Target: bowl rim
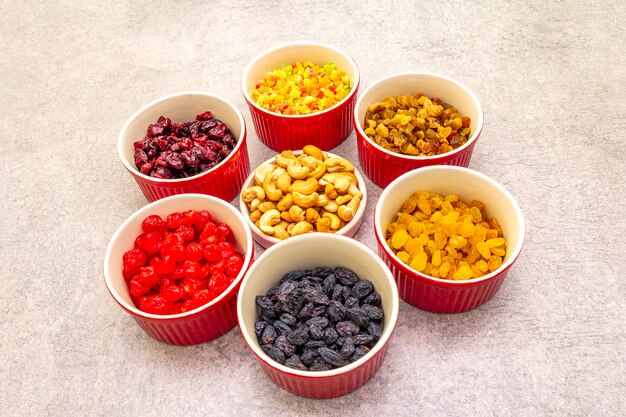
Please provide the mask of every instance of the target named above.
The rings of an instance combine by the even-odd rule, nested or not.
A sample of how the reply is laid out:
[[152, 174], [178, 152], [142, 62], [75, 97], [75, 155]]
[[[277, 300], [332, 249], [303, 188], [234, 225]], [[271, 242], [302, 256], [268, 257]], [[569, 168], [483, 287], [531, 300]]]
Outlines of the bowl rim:
[[[374, 230], [376, 239], [390, 261], [404, 273], [413, 278], [417, 278], [441, 285], [462, 286], [473, 286], [492, 279], [499, 275], [504, 271], [511, 267], [521, 253], [525, 238], [525, 221], [520, 206], [510, 192], [505, 189], [501, 184], [486, 175], [472, 169], [456, 166], [437, 165], [420, 168], [410, 171], [400, 176], [390, 183], [382, 192], [376, 205], [374, 213]], [[520, 238], [512, 252], [510, 257], [496, 270], [480, 277], [467, 280], [451, 280], [433, 277], [414, 270], [400, 260], [387, 245], [381, 226], [380, 214], [382, 205], [386, 202], [388, 196], [394, 192], [395, 185], [404, 179], [428, 171], [456, 171], [463, 172], [463, 175], [473, 175], [489, 183], [500, 192], [511, 202], [516, 215], [520, 220]]]
[[[246, 203], [242, 200], [241, 195], [245, 190], [251, 186], [246, 185], [250, 183], [255, 185], [254, 178], [255, 171], [262, 166], [273, 162], [276, 155], [261, 163], [253, 169], [249, 175], [244, 181], [242, 185], [241, 191], [238, 196], [239, 204], [239, 208], [252, 232], [253, 237], [269, 241], [271, 246], [282, 241], [272, 236], [267, 235], [260, 230], [250, 219], [250, 211]], [[352, 220], [345, 225], [344, 228], [340, 229], [335, 233], [324, 233], [325, 234], [332, 234], [345, 235], [344, 229], [354, 221], [355, 225], [365, 214], [367, 202], [367, 195], [366, 184], [364, 178], [355, 165], [353, 172], [358, 180], [359, 189], [363, 195], [359, 207]], [[322, 151], [330, 157], [339, 157], [344, 158], [339, 155], [330, 152]], [[303, 154], [303, 150], [295, 150], [291, 152], [295, 155]], [[315, 231], [312, 233], [323, 233]], [[290, 237], [284, 240], [292, 239]], [[257, 241], [258, 244], [264, 245]]]
[[[298, 377], [315, 378], [321, 379], [346, 374], [354, 371], [369, 361], [377, 355], [389, 341], [397, 323], [400, 302], [397, 286], [392, 273], [382, 259], [371, 249], [364, 244], [354, 239], [344, 236], [334, 234], [316, 233], [317, 234], [298, 235], [280, 242], [264, 251], [255, 261], [247, 272], [243, 280], [238, 294], [237, 307], [237, 316], [241, 334], [248, 346], [257, 357], [268, 366], [287, 374]], [[345, 366], [325, 371], [304, 371], [291, 368], [274, 361], [254, 343], [252, 336], [247, 330], [242, 320], [243, 299], [242, 294], [253, 272], [264, 260], [274, 252], [280, 250], [283, 246], [296, 243], [303, 239], [342, 240], [346, 243], [353, 246], [369, 256], [378, 264], [384, 272], [392, 292], [391, 314], [389, 324], [383, 328], [383, 333], [372, 349], [360, 359]]]
[[[240, 110], [231, 102], [225, 98], [219, 95], [201, 91], [193, 90], [174, 93], [157, 98], [144, 105], [130, 116], [124, 124], [119, 132], [117, 145], [118, 155], [125, 168], [130, 172], [146, 181], [165, 184], [171, 184], [195, 181], [204, 176], [208, 175], [217, 170], [230, 160], [236, 155], [245, 141], [247, 133], [244, 117]], [[222, 102], [234, 112], [238, 118], [241, 129], [239, 136], [233, 149], [220, 163], [208, 170], [190, 177], [173, 179], [162, 179], [149, 176], [142, 173], [132, 164], [125, 158], [123, 138], [130, 125], [143, 113], [152, 107], [169, 100], [186, 95], [203, 96], [217, 100]]]
[[[463, 84], [452, 78], [438, 73], [423, 71], [407, 71], [390, 75], [378, 80], [364, 90], [359, 96], [355, 104], [353, 111], [353, 123], [357, 138], [362, 137], [367, 143], [371, 145], [379, 151], [389, 156], [396, 157], [410, 161], [429, 161], [445, 159], [470, 147], [478, 138], [482, 132], [484, 124], [484, 112], [481, 103], [473, 92]], [[479, 113], [478, 125], [466, 143], [459, 147], [445, 153], [431, 156], [417, 156], [407, 155], [390, 151], [377, 144], [366, 135], [363, 128], [358, 120], [357, 113], [362, 104], [363, 97], [367, 95], [373, 88], [397, 78], [415, 75], [423, 75], [443, 79], [455, 85], [461, 90], [465, 92], [477, 106]]]
[[[129, 216], [115, 231], [108, 244], [103, 260], [104, 267], [103, 272], [106, 286], [110, 294], [120, 306], [130, 313], [141, 317], [161, 321], [175, 320], [193, 316], [203, 311], [212, 309], [219, 304], [240, 284], [253, 260], [254, 241], [252, 237], [250, 229], [244, 220], [243, 215], [230, 204], [216, 197], [204, 194], [190, 193], [185, 193], [171, 196], [155, 201], [142, 207]], [[189, 198], [206, 200], [219, 205], [233, 212], [243, 224], [247, 242], [245, 246], [244, 262], [240, 271], [228, 288], [222, 292], [219, 296], [204, 305], [189, 311], [182, 313], [166, 315], [161, 315], [143, 312], [137, 307], [126, 302], [113, 287], [111, 277], [110, 260], [112, 253], [113, 244], [119, 239], [122, 232], [128, 227], [130, 223], [138, 218], [145, 216], [155, 207], [162, 204], [166, 201], [182, 199], [187, 199]]]
[[[252, 106], [258, 111], [266, 115], [277, 117], [283, 117], [289, 119], [305, 119], [326, 114], [335, 109], [343, 105], [352, 99], [358, 91], [360, 83], [360, 73], [356, 62], [352, 57], [342, 50], [338, 48], [328, 44], [317, 42], [290, 42], [277, 45], [255, 56], [245, 68], [243, 73], [241, 85], [244, 97], [247, 103]], [[295, 46], [311, 46], [329, 49], [345, 57], [353, 66], [355, 77], [352, 87], [348, 95], [339, 102], [332, 106], [321, 111], [303, 115], [286, 115], [270, 111], [259, 106], [251, 97], [246, 88], [245, 83], [249, 73], [254, 65], [262, 58], [286, 48]]]

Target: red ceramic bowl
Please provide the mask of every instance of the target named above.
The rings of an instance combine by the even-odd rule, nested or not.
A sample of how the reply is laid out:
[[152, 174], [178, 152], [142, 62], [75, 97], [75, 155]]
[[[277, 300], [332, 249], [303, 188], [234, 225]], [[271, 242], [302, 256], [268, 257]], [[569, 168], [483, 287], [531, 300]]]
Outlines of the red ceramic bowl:
[[[312, 144], [323, 150], [328, 150], [337, 146], [345, 140], [352, 130], [351, 118], [360, 81], [359, 72], [354, 60], [344, 52], [332, 46], [318, 43], [290, 43], [269, 50], [258, 56], [248, 65], [243, 74], [242, 87], [244, 97], [248, 105], [258, 137], [268, 147], [278, 152], [287, 149], [301, 149], [306, 145]], [[320, 64], [330, 61], [349, 76], [352, 82], [352, 88], [348, 96], [335, 106], [320, 112], [307, 115], [285, 115], [269, 111], [257, 105], [248, 94], [256, 84], [266, 76], [267, 72], [275, 70], [299, 61], [307, 60]]]
[[[358, 181], [358, 187], [362, 194], [361, 202], [353, 219], [342, 228], [335, 233], [350, 237], [355, 235], [361, 226], [364, 216], [367, 203], [367, 193], [365, 180], [355, 167], [354, 174]], [[250, 218], [250, 210], [247, 205], [240, 197], [239, 202], [240, 210], [244, 216], [252, 232], [255, 241], [265, 248], [267, 248], [281, 241], [280, 239], [267, 235], [260, 230]], [[245, 181], [243, 186], [242, 191], [257, 184], [254, 177], [255, 169]], [[258, 166], [274, 163], [275, 159], [274, 157], [263, 162]], [[302, 151], [293, 151], [293, 154], [297, 156], [302, 154]], [[329, 152], [327, 156], [331, 157], [338, 156]]]
[[[399, 304], [397, 289], [390, 271], [376, 254], [360, 242], [344, 236], [318, 233], [292, 237], [280, 242], [265, 251], [255, 262], [246, 275], [240, 289], [237, 306], [239, 323], [242, 335], [270, 378], [277, 384], [288, 391], [301, 396], [313, 398], [331, 398], [347, 394], [364, 385], [376, 372], [382, 363], [397, 320]], [[306, 371], [296, 370], [276, 362], [267, 356], [260, 347], [254, 329], [258, 314], [255, 301], [256, 295], [265, 295], [267, 291], [278, 284], [283, 275], [291, 271], [312, 268], [319, 266], [343, 266], [351, 269], [363, 279], [369, 279], [381, 297], [383, 310], [385, 315], [383, 333], [380, 339], [367, 355], [357, 361], [343, 367], [327, 371]]]
[[[204, 342], [217, 338], [234, 327], [237, 322], [236, 303], [238, 290], [244, 275], [253, 259], [253, 241], [250, 230], [241, 214], [233, 207], [219, 198], [198, 194], [183, 194], [162, 199], [146, 206], [131, 215], [117, 230], [109, 243], [104, 259], [104, 275], [107, 288], [114, 299], [146, 332], [157, 340], [176, 345], [190, 345]], [[157, 214], [164, 218], [172, 212], [188, 210], [208, 210], [215, 221], [227, 223], [231, 228], [236, 242], [236, 250], [244, 254], [244, 263], [241, 271], [226, 291], [206, 305], [185, 313], [170, 315], [158, 315], [143, 312], [136, 307], [131, 298], [128, 286], [122, 274], [122, 257], [125, 252], [133, 248], [135, 239], [141, 232], [141, 223], [146, 216]]]
[[[200, 92], [185, 92], [165, 96], [147, 104], [130, 117], [121, 130], [118, 142], [118, 151], [120, 159], [128, 171], [134, 178], [149, 202], [172, 195], [186, 193], [198, 193], [210, 195], [229, 201], [237, 196], [249, 170], [249, 159], [246, 141], [246, 126], [241, 112], [231, 103], [225, 99], [216, 95]], [[214, 116], [227, 124], [237, 141], [235, 148], [222, 162], [213, 168], [195, 176], [181, 179], [160, 179], [145, 175], [138, 171], [135, 165], [133, 143], [144, 138], [149, 125], [155, 122], [162, 115], [168, 117], [175, 122], [181, 122], [195, 120], [196, 115], [208, 110], [212, 112]]]
[[[502, 284], [507, 274], [519, 255], [523, 245], [525, 229], [522, 212], [512, 195], [494, 180], [478, 172], [466, 168], [446, 166], [434, 166], [411, 171], [397, 178], [383, 191], [378, 201], [375, 211], [374, 227], [380, 256], [390, 268], [397, 283], [400, 297], [409, 303], [421, 309], [437, 313], [458, 313], [478, 307], [493, 297]], [[457, 194], [463, 201], [479, 200], [483, 202], [489, 215], [497, 219], [503, 230], [503, 234], [507, 244], [507, 251], [502, 266], [494, 272], [481, 277], [465, 281], [458, 281], [435, 278], [418, 272], [410, 268], [395, 255], [386, 243], [385, 232], [388, 224], [392, 222], [403, 203], [414, 192], [420, 190], [435, 192], [442, 194]]]
[[[394, 75], [383, 79], [368, 87], [358, 99], [354, 109], [354, 126], [356, 134], [359, 159], [364, 172], [374, 183], [383, 188], [396, 178], [404, 173], [414, 169], [432, 165], [452, 165], [468, 167], [474, 147], [483, 127], [483, 112], [479, 101], [471, 91], [458, 82], [442, 75], [427, 73], [410, 72]], [[447, 103], [456, 107], [462, 115], [470, 117], [471, 136], [464, 145], [450, 152], [441, 155], [431, 156], [411, 156], [392, 152], [383, 148], [370, 139], [364, 132], [365, 115], [369, 106], [374, 103], [382, 101], [385, 96], [393, 96], [414, 94], [419, 92], [432, 98], [437, 97]]]

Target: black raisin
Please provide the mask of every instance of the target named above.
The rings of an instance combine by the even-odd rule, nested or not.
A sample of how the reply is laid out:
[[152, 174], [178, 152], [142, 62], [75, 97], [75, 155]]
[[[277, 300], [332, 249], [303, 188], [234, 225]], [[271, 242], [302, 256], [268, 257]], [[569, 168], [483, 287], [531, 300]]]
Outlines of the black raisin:
[[316, 325], [312, 325], [309, 329], [310, 334], [312, 339], [317, 340], [322, 340], [324, 337], [322, 328]]
[[314, 308], [311, 312], [311, 316], [313, 317], [317, 317], [322, 315], [325, 314], [326, 310], [327, 307], [324, 305], [319, 305], [315, 307]]
[[353, 340], [355, 345], [366, 345], [372, 342], [374, 338], [373, 335], [360, 333], [352, 337]]
[[361, 308], [371, 319], [376, 320], [382, 320], [384, 316], [383, 310], [379, 307], [370, 305], [371, 304], [364, 304]]
[[358, 307], [359, 303], [358, 304], [358, 299], [355, 297], [350, 296], [350, 297], [345, 300], [344, 304], [347, 309], [351, 309], [355, 307]]
[[358, 276], [351, 270], [346, 268], [341, 267], [337, 267], [335, 270], [335, 274], [337, 278], [343, 285], [347, 285], [351, 286], [357, 283], [359, 280]]
[[359, 326], [364, 328], [368, 326], [371, 320], [365, 311], [359, 307], [355, 307], [348, 310], [348, 316], [352, 322]]
[[254, 327], [257, 338], [260, 338], [263, 331], [268, 324], [266, 321], [260, 321], [256, 322]]
[[355, 352], [350, 358], [350, 362], [354, 362], [358, 360], [364, 356], [369, 352], [368, 348], [364, 346], [358, 346], [355, 351]]
[[303, 345], [307, 348], [316, 348], [325, 347], [326, 345], [324, 341], [320, 340], [310, 340]]
[[308, 271], [293, 271], [284, 275], [282, 279], [281, 280], [281, 284], [289, 280], [300, 281], [303, 277], [308, 275]]
[[339, 284], [335, 284], [331, 297], [331, 299], [337, 301], [341, 301], [342, 298], [343, 286]]
[[330, 274], [326, 278], [325, 277], [323, 282], [322, 287], [325, 293], [328, 297], [332, 297], [333, 292], [336, 282], [336, 277], [334, 274]]
[[284, 312], [288, 313], [292, 315], [296, 315], [299, 311], [301, 307], [301, 303], [299, 303], [295, 297], [288, 297], [284, 300], [279, 300], [276, 304], [278, 310]]
[[329, 327], [324, 330], [324, 342], [329, 346], [334, 344], [337, 340], [339, 336], [337, 332], [334, 328], [330, 327]]
[[283, 351], [276, 347], [272, 345], [268, 344], [264, 344], [260, 346], [262, 349], [270, 358], [279, 363], [284, 364], [285, 360], [285, 355]]
[[266, 293], [266, 297], [268, 297], [272, 302], [276, 302], [277, 298], [278, 288], [276, 287], [271, 289]]
[[286, 335], [292, 332], [292, 328], [280, 320], [276, 320], [273, 324], [273, 326], [275, 329], [278, 335]]
[[338, 353], [326, 347], [320, 347], [318, 350], [320, 357], [326, 362], [336, 367], [341, 367], [347, 364], [346, 360]]
[[292, 326], [296, 324], [296, 318], [292, 315], [288, 313], [283, 313], [280, 317], [279, 319], [284, 323], [290, 326]]
[[382, 324], [379, 323], [374, 321], [371, 321], [367, 328], [368, 333], [373, 336], [375, 340], [378, 340], [382, 334]]
[[361, 280], [355, 284], [354, 285], [352, 289], [353, 296], [359, 299], [363, 298], [369, 295], [373, 290], [373, 285], [370, 281], [366, 280]]
[[353, 334], [357, 334], [359, 330], [359, 326], [354, 323], [350, 321], [341, 321], [336, 324], [335, 327], [339, 335], [346, 337], [348, 336], [352, 336]]
[[277, 294], [277, 299], [280, 301], [284, 301], [290, 298], [296, 294], [294, 294], [297, 287], [297, 284], [293, 281], [286, 281], [280, 285]]
[[314, 317], [306, 321], [306, 324], [310, 326], [319, 326], [321, 329], [327, 327], [329, 323], [328, 319], [324, 317]]
[[286, 359], [285, 364], [287, 366], [294, 369], [303, 370], [308, 370], [308, 368], [302, 362], [299, 356], [294, 354], [290, 357]]
[[268, 297], [264, 296], [256, 296], [256, 303], [260, 310], [260, 314], [272, 318], [276, 317], [274, 304]]
[[291, 357], [289, 356], [295, 355], [294, 354], [296, 350], [296, 346], [288, 342], [288, 341], [286, 337], [287, 336], [281, 335], [276, 338], [276, 340], [273, 344], [282, 351], [283, 351], [286, 357]]
[[324, 371], [332, 369], [332, 365], [320, 358], [316, 358], [313, 362], [309, 368], [310, 371]]
[[307, 366], [309, 366], [313, 363], [314, 359], [318, 357], [318, 353], [317, 349], [307, 349], [305, 348], [303, 352], [300, 356], [300, 360]]
[[324, 278], [328, 276], [333, 273], [332, 269], [328, 267], [316, 267], [318, 268], [313, 269], [311, 273], [311, 275]]
[[340, 355], [346, 360], [352, 356], [355, 351], [355, 344], [352, 338], [351, 337], [347, 337], [344, 341], [343, 345], [340, 351]]
[[301, 308], [297, 314], [297, 317], [302, 320], [305, 320], [311, 317], [311, 314], [314, 308], [314, 307], [313, 303], [307, 303]]
[[352, 297], [352, 292], [350, 287], [346, 286], [344, 288], [343, 286], [341, 298], [344, 302], [344, 304], [346, 300]]
[[277, 333], [275, 329], [272, 325], [267, 325], [263, 331], [261, 336], [260, 343], [263, 344], [273, 344], [277, 337]]
[[307, 326], [300, 326], [287, 335], [287, 338], [290, 343], [299, 346], [305, 344], [309, 339], [309, 331]]
[[331, 300], [327, 309], [328, 317], [332, 322], [337, 322], [343, 320], [347, 312], [347, 308], [342, 304], [338, 301]]
[[369, 304], [375, 306], [381, 306], [381, 298], [379, 294], [375, 292], [373, 292], [363, 300], [363, 304]]

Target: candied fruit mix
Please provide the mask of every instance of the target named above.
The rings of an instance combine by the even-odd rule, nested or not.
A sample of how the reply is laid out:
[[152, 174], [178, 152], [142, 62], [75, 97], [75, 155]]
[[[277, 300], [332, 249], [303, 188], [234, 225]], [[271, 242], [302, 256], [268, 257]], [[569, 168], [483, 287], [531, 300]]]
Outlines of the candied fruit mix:
[[470, 126], [471, 118], [460, 115], [457, 109], [437, 98], [430, 98], [419, 93], [414, 96], [409, 96], [385, 97], [382, 102], [375, 103], [369, 106], [365, 118], [364, 133], [378, 145], [390, 151], [413, 156], [432, 156], [450, 152], [466, 143], [471, 133]]
[[256, 297], [256, 303], [259, 313], [254, 329], [261, 348], [271, 359], [294, 369], [310, 371], [323, 371], [341, 367], [360, 359], [372, 349], [382, 335], [384, 314], [381, 304], [381, 298], [370, 280], [361, 279], [353, 270], [342, 267], [333, 268], [323, 266], [308, 270], [299, 270], [290, 272], [284, 275], [279, 285], [271, 289], [264, 295]]
[[156, 123], [149, 125], [145, 138], [134, 143], [134, 160], [137, 168], [142, 174], [161, 179], [173, 179], [190, 177], [206, 171], [216, 166], [232, 152], [236, 144], [236, 139], [226, 124], [214, 117], [211, 112], [207, 111], [196, 116], [196, 120], [182, 123], [173, 123], [168, 117], [160, 116]]
[[303, 115], [318, 112], [329, 108], [337, 104], [347, 96], [351, 89], [351, 82], [350, 77], [340, 70], [332, 63], [328, 62], [321, 66], [308, 61], [304, 62], [298, 61], [293, 64], [280, 69], [268, 72], [265, 78], [258, 83], [250, 93], [251, 98], [261, 107], [272, 112], [288, 115]]
[[387, 244], [400, 260], [416, 271], [438, 278], [454, 280], [466, 280], [480, 277], [496, 270], [502, 265], [506, 250], [506, 244], [501, 226], [496, 219], [488, 217], [483, 202], [476, 200], [466, 203], [453, 194], [445, 196], [427, 191], [418, 191], [403, 203], [393, 222], [388, 225], [386, 232]]
[[166, 315], [187, 312], [208, 303], [225, 291], [235, 279], [243, 267], [244, 255], [236, 251], [231, 230], [227, 224], [214, 222], [209, 212], [205, 210], [197, 211], [190, 210], [170, 214], [164, 221], [159, 215], [150, 215], [142, 221], [142, 233], [135, 239], [134, 248], [124, 253], [122, 263], [123, 275], [128, 284], [132, 298], [138, 308], [147, 313]]

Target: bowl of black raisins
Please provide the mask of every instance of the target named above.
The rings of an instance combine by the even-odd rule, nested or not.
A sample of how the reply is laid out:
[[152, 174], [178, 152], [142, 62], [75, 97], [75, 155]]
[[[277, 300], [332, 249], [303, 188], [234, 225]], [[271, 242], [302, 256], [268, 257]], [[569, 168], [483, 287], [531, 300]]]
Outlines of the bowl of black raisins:
[[280, 242], [264, 252], [251, 267], [243, 281], [238, 295], [238, 318], [242, 336], [269, 376], [275, 383], [288, 391], [301, 396], [313, 398], [330, 398], [348, 394], [366, 383], [376, 372], [382, 363], [397, 319], [399, 303], [398, 291], [390, 270], [374, 252], [360, 242], [344, 236], [317, 233], [298, 236]]

